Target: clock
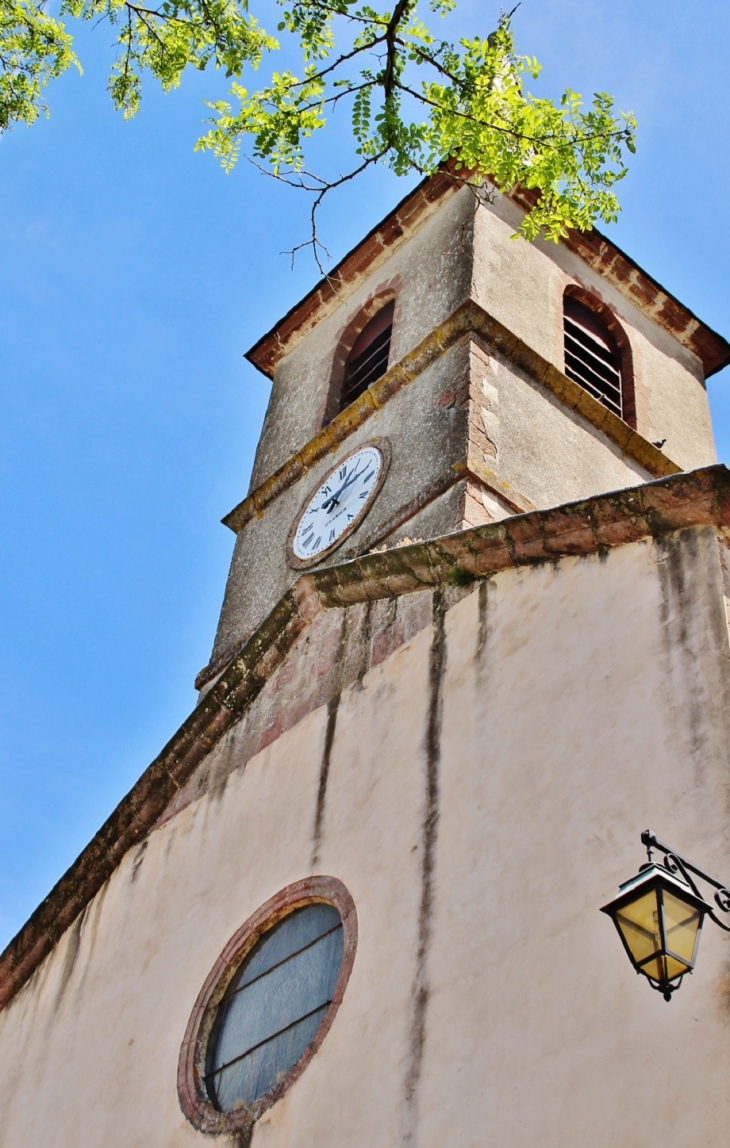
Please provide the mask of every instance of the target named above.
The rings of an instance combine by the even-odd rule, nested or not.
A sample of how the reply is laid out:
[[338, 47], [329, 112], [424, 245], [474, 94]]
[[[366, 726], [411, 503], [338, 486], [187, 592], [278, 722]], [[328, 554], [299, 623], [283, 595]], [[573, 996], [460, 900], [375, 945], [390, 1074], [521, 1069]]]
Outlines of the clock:
[[389, 456], [388, 444], [383, 440], [375, 440], [349, 455], [333, 468], [306, 501], [291, 528], [288, 543], [288, 556], [290, 564], [296, 568], [301, 568], [321, 559], [341, 544], [350, 533], [358, 527], [372, 505], [385, 477]]

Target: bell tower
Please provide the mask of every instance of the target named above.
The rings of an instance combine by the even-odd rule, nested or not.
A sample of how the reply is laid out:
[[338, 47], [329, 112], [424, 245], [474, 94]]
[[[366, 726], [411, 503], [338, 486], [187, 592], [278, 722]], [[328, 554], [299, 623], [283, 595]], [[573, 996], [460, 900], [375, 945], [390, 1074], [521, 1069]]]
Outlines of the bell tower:
[[[210, 664], [198, 675], [197, 686], [205, 687], [245, 642], [301, 570], [344, 561], [376, 550], [424, 540], [712, 463], [715, 455], [704, 377], [724, 363], [727, 346], [606, 239], [576, 235], [561, 245], [512, 241], [525, 204], [495, 192], [490, 203], [439, 174], [412, 193], [321, 282], [249, 351], [247, 357], [273, 384], [248, 495], [223, 520], [237, 538], [222, 614]], [[329, 546], [330, 524], [310, 559], [293, 553], [290, 536], [303, 509], [337, 466], [375, 439], [384, 453], [377, 492], [361, 501], [364, 512]]]

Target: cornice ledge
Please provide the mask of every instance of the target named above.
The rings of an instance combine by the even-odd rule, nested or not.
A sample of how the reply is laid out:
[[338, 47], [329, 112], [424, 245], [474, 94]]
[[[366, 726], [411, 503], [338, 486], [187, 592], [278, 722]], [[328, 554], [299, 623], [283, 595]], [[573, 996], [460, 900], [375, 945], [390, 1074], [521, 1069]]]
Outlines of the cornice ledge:
[[466, 300], [452, 315], [335, 418], [221, 520], [236, 534], [254, 517], [261, 517], [266, 507], [301, 478], [311, 468], [334, 451], [357, 429], [363, 425], [397, 393], [411, 382], [464, 335], [477, 334], [495, 350], [549, 390], [564, 406], [580, 415], [619, 447], [625, 457], [633, 459], [649, 474], [657, 478], [680, 472], [680, 467], [634, 430], [472, 300]]
[[464, 585], [508, 568], [537, 564], [573, 555], [590, 555], [607, 549], [686, 528], [710, 525], [727, 536], [730, 532], [730, 471], [723, 466], [714, 466], [543, 511], [535, 511], [423, 543], [372, 554], [300, 576], [226, 668], [204, 698], [0, 956], [0, 1007], [4, 1007], [18, 992], [118, 866], [127, 851], [146, 837], [202, 760], [237, 721], [321, 610], [401, 595], [441, 585]]

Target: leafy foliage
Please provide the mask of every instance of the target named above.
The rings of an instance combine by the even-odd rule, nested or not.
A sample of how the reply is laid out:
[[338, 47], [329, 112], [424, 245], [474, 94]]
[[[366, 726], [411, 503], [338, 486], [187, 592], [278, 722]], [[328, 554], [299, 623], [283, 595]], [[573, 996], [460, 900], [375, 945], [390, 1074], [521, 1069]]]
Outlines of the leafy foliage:
[[239, 0], [164, 0], [156, 9], [122, 0], [63, 0], [61, 12], [86, 20], [106, 20], [118, 26], [118, 55], [113, 67], [109, 87], [114, 104], [129, 118], [137, 113], [140, 104], [142, 75], [147, 69], [166, 92], [179, 85], [183, 71], [190, 66], [202, 71], [210, 64], [225, 71], [226, 77], [239, 76], [247, 63], [257, 67], [264, 52], [278, 47], [277, 41], [264, 32]]
[[0, 0], [0, 131], [5, 130], [16, 122], [32, 123], [41, 112], [48, 112], [42, 101], [43, 90], [52, 79], [57, 77], [76, 61], [71, 46], [71, 38], [65, 31], [63, 25], [46, 14], [42, 5], [29, 0]]
[[[253, 160], [270, 175], [314, 193], [311, 245], [317, 255], [316, 212], [325, 195], [374, 163], [387, 163], [396, 174], [430, 174], [446, 161], [454, 177], [479, 187], [488, 176], [506, 191], [519, 186], [536, 191], [535, 204], [519, 230], [528, 240], [540, 235], [556, 241], [571, 228], [588, 229], [596, 220], [615, 221], [620, 209], [614, 188], [626, 173], [625, 152], [634, 152], [635, 122], [631, 113], [616, 113], [611, 96], [598, 92], [588, 106], [569, 88], [558, 103], [531, 95], [524, 83], [539, 76], [538, 61], [515, 53], [510, 13], [501, 16], [496, 30], [485, 39], [439, 40], [420, 13], [419, 0], [399, 0], [385, 11], [351, 0], [277, 0], [283, 9], [278, 31], [296, 43], [302, 62], [301, 72], [275, 71], [263, 87], [250, 93], [239, 81], [247, 63], [256, 68], [278, 45], [249, 12], [246, 0], [165, 0], [155, 9], [122, 0], [62, 0], [62, 14], [87, 20], [107, 20], [117, 26], [118, 54], [109, 84], [113, 101], [129, 117], [139, 109], [142, 76], [147, 70], [167, 91], [178, 85], [185, 68], [221, 67], [232, 80], [229, 100], [209, 104], [215, 115], [196, 147], [214, 152], [228, 172], [236, 164], [243, 142], [249, 141]], [[65, 28], [27, 0], [0, 0], [0, 127], [37, 117], [41, 88], [74, 60]], [[332, 178], [316, 174], [307, 168], [307, 144], [340, 104], [349, 105], [356, 158], [351, 169]], [[429, 0], [430, 21], [452, 10], [455, 0]]]

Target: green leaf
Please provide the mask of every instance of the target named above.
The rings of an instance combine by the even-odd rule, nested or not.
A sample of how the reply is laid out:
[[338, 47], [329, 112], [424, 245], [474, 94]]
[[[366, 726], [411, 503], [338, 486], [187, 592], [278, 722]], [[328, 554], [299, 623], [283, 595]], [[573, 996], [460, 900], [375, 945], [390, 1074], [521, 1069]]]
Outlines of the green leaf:
[[[502, 16], [492, 34], [454, 42], [437, 39], [415, 0], [382, 10], [350, 0], [298, 0], [282, 3], [278, 30], [292, 38], [301, 62], [300, 72], [274, 70], [258, 90], [250, 92], [238, 82], [246, 67], [257, 69], [280, 46], [257, 22], [245, 0], [163, 0], [159, 7], [138, 7], [126, 0], [62, 0], [61, 17], [107, 22], [116, 29], [117, 51], [109, 83], [112, 100], [127, 118], [140, 108], [143, 77], [149, 76], [168, 92], [179, 85], [186, 68], [222, 70], [232, 81], [228, 101], [212, 102], [207, 133], [198, 141], [197, 150], [212, 151], [227, 172], [233, 168], [245, 143], [253, 157], [274, 175], [311, 189], [318, 197], [370, 163], [385, 163], [398, 175], [432, 173], [448, 158], [459, 178], [477, 183], [490, 176], [506, 191], [520, 186], [540, 193], [518, 232], [528, 241], [541, 236], [557, 243], [571, 228], [588, 229], [598, 220], [614, 221], [620, 209], [614, 188], [626, 173], [626, 156], [635, 153], [636, 123], [632, 113], [615, 112], [611, 95], [595, 92], [589, 105], [568, 87], [557, 102], [525, 92], [524, 77], [539, 78], [540, 64], [534, 57], [516, 54], [510, 18]], [[48, 82], [76, 62], [65, 26], [32, 0], [0, 0], [0, 130], [18, 122], [31, 123], [45, 108], [41, 95]], [[304, 176], [310, 139], [327, 125], [331, 112], [349, 106], [355, 167], [348, 173], [339, 166], [334, 177]], [[428, 0], [427, 14], [443, 16], [454, 7], [454, 0]]]

